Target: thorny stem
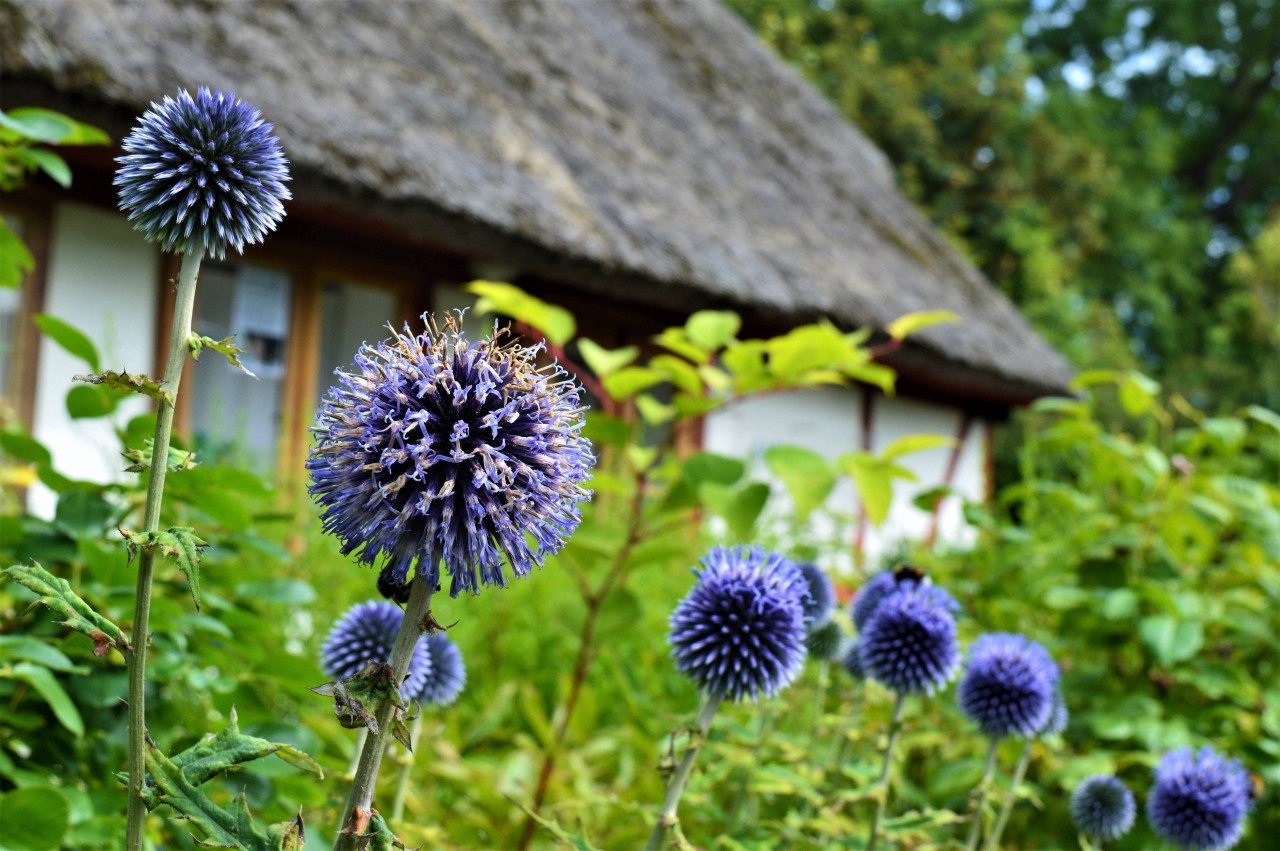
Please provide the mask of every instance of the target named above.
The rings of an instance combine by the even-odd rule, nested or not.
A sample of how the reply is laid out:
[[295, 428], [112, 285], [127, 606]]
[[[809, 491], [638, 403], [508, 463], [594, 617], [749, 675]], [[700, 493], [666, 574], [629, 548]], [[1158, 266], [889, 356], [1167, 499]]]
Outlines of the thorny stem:
[[[132, 649], [126, 651], [128, 666], [128, 760], [129, 788], [125, 845], [126, 851], [138, 851], [142, 847], [146, 807], [142, 796], [145, 779], [146, 724], [145, 719], [145, 671], [155, 550], [144, 546], [139, 556], [131, 639]], [[182, 261], [175, 300], [168, 357], [161, 385], [168, 398], [161, 398], [158, 404], [143, 524], [143, 534], [159, 530], [161, 510], [174, 413], [174, 403], [168, 400], [176, 398], [188, 350], [198, 274], [204, 253], [203, 242], [189, 246]]]
[[589, 671], [598, 616], [604, 602], [622, 576], [632, 551], [640, 539], [644, 493], [648, 471], [644, 470], [637, 474], [634, 494], [630, 504], [627, 536], [600, 585], [594, 592], [584, 594], [587, 610], [580, 633], [573, 677], [565, 701], [565, 706], [554, 731], [552, 740], [544, 754], [532, 804], [529, 810], [518, 846], [519, 851], [525, 851], [531, 843], [537, 826], [533, 816], [539, 814], [547, 795], [559, 751], [566, 735]]
[[899, 692], [896, 697], [892, 713], [882, 770], [878, 783], [876, 807], [871, 822], [865, 851], [873, 851], [877, 844], [879, 824], [886, 808], [889, 791], [889, 781], [892, 764], [892, 757], [901, 723], [901, 715], [905, 699], [904, 693]]
[[999, 741], [997, 737], [992, 737], [988, 752], [985, 770], [981, 780], [975, 790], [975, 801], [971, 827], [965, 851], [976, 851], [982, 829], [982, 815], [987, 793], [995, 774]]
[[1028, 737], [1012, 778], [1009, 794], [1004, 803], [999, 817], [991, 834], [984, 847], [988, 851], [996, 851], [1001, 837], [1017, 801], [1017, 791], [1024, 779], [1031, 758], [1033, 738]]
[[[374, 714], [377, 724], [377, 732], [370, 731], [363, 744], [351, 788], [341, 821], [342, 828], [334, 845], [334, 851], [350, 851], [364, 846], [359, 836], [369, 819], [378, 772], [392, 726], [392, 718], [395, 706], [389, 695], [375, 707]], [[411, 583], [410, 595], [400, 627], [397, 633], [388, 664], [400, 680], [400, 672], [406, 671], [414, 648], [423, 631], [424, 624], [430, 613], [431, 595], [435, 589], [423, 578], [417, 575]]]
[[[395, 789], [391, 818], [393, 822], [397, 822], [403, 817], [404, 807], [408, 784], [412, 772], [413, 762], [411, 758], [405, 760], [400, 772]], [[419, 742], [423, 719], [420, 708], [419, 714], [415, 719], [411, 727], [410, 739], [415, 745]]]
[[664, 801], [659, 817], [643, 851], [659, 851], [662, 847], [669, 830], [679, 825], [677, 811], [680, 799], [687, 783], [693, 765], [707, 735], [722, 698], [719, 694], [706, 695], [695, 724], [696, 731], [691, 737], [680, 764], [668, 782]]

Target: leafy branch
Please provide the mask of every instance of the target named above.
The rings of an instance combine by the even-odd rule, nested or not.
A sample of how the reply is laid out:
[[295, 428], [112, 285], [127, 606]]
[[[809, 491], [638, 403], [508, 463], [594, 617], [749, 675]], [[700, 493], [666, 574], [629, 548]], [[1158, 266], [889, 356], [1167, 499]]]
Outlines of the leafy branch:
[[99, 614], [74, 592], [68, 582], [52, 575], [37, 563], [29, 565], [13, 565], [3, 571], [4, 575], [38, 595], [37, 603], [42, 604], [64, 619], [59, 624], [89, 637], [94, 643], [93, 654], [102, 658], [112, 646], [123, 651], [132, 649], [122, 630], [111, 621]]

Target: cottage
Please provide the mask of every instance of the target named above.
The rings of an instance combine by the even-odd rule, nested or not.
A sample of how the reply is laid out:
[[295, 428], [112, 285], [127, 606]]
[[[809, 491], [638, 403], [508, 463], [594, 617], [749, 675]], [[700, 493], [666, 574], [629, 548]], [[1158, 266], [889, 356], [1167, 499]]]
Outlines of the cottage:
[[[922, 488], [942, 483], [980, 499], [988, 486], [992, 427], [1013, 407], [1064, 389], [1071, 371], [1004, 297], [949, 245], [898, 190], [887, 158], [796, 74], [764, 49], [745, 25], [713, 0], [578, 2], [570, 0], [358, 0], [188, 3], [181, 0], [10, 0], [0, 27], [0, 106], [40, 105], [100, 126], [118, 140], [148, 102], [183, 85], [233, 89], [273, 120], [292, 163], [294, 200], [278, 233], [243, 256], [206, 266], [197, 311], [197, 331], [216, 337], [237, 334], [260, 381], [236, 380], [212, 358], [190, 368], [177, 427], [205, 447], [293, 470], [305, 448], [307, 427], [330, 374], [385, 323], [460, 302], [458, 285], [478, 277], [505, 279], [572, 309], [590, 336], [607, 345], [642, 340], [696, 308], [719, 307], [741, 311], [749, 334], [772, 334], [822, 315], [845, 327], [883, 326], [909, 311], [948, 309], [961, 323], [930, 328], [884, 360], [900, 372], [899, 392], [890, 398], [872, 388], [836, 389], [752, 401], [708, 422], [702, 440], [708, 449], [742, 455], [774, 441], [802, 444], [831, 455], [859, 447], [874, 449], [905, 433], [939, 433], [960, 438], [957, 446], [911, 457]], [[0, 201], [35, 249], [39, 263], [18, 298], [0, 302], [0, 324], [18, 335], [0, 354], [9, 408], [55, 449], [57, 465], [86, 477], [112, 476], [121, 466], [106, 425], [69, 419], [62, 400], [77, 363], [32, 332], [30, 314], [50, 312], [84, 328], [102, 345], [109, 367], [159, 371], [176, 263], [132, 233], [110, 190], [113, 150], [68, 150], [76, 180], [71, 194], [38, 185]], [[903, 492], [879, 541], [905, 534], [963, 534], [958, 505], [947, 504], [938, 520], [913, 508]]]

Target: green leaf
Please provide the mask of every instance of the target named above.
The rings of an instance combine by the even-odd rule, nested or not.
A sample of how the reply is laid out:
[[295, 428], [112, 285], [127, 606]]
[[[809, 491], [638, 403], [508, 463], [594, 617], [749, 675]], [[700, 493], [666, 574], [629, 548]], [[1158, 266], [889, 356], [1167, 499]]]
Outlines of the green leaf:
[[670, 421], [677, 414], [674, 406], [664, 404], [648, 394], [641, 394], [636, 397], [635, 402], [637, 409], [646, 422], [656, 425]]
[[307, 605], [315, 601], [317, 595], [311, 583], [298, 579], [266, 579], [243, 582], [236, 586], [236, 595], [246, 600], [296, 605]]
[[70, 188], [72, 180], [71, 171], [64, 159], [51, 151], [45, 149], [28, 147], [20, 150], [20, 158], [32, 166], [39, 169], [64, 188]]
[[117, 511], [101, 494], [85, 491], [73, 491], [62, 496], [58, 502], [55, 519], [55, 524], [66, 533], [76, 538], [99, 538], [107, 528]]
[[26, 662], [22, 662], [13, 666], [11, 673], [12, 678], [27, 682], [46, 702], [59, 722], [78, 739], [84, 735], [84, 724], [78, 710], [69, 696], [48, 668]]
[[561, 844], [565, 845], [577, 851], [599, 851], [583, 833], [571, 832], [562, 827], [554, 818], [536, 813], [526, 806], [513, 798], [507, 797], [510, 802], [525, 812], [528, 817], [532, 819], [544, 828]]
[[78, 385], [71, 388], [67, 393], [65, 403], [69, 416], [74, 419], [89, 419], [107, 416], [114, 412], [118, 404], [119, 398], [103, 388], [94, 386]]
[[126, 541], [130, 562], [144, 549], [155, 549], [164, 557], [173, 559], [180, 571], [186, 575], [197, 611], [201, 610], [199, 565], [207, 542], [197, 536], [191, 527], [171, 527], [165, 530], [141, 533], [136, 533], [123, 529], [119, 530]]
[[126, 372], [107, 371], [100, 374], [86, 375], [74, 375], [73, 380], [93, 385], [100, 385], [116, 390], [142, 394], [158, 400], [162, 400], [172, 406], [176, 403], [173, 392], [164, 388], [161, 383], [142, 374], [132, 375]]
[[695, 363], [704, 363], [710, 359], [708, 353], [698, 346], [689, 341], [683, 328], [674, 327], [666, 329], [654, 338], [654, 342], [674, 353]]
[[34, 107], [21, 107], [6, 112], [0, 110], [0, 126], [16, 133], [25, 140], [50, 144], [71, 145], [110, 144], [110, 139], [103, 131], [51, 110]]
[[0, 796], [0, 825], [4, 825], [0, 843], [9, 851], [52, 851], [62, 847], [64, 837], [70, 827], [71, 807], [67, 797], [57, 789], [47, 786], [28, 786]]
[[771, 339], [766, 344], [771, 372], [788, 384], [800, 383], [807, 373], [814, 370], [832, 370], [843, 366], [854, 350], [838, 329], [827, 323], [799, 327], [782, 336]]
[[939, 324], [951, 324], [959, 322], [959, 318], [954, 312], [947, 310], [913, 312], [903, 315], [892, 322], [887, 326], [886, 331], [891, 338], [899, 340], [924, 329]]
[[662, 354], [652, 358], [649, 364], [650, 368], [662, 374], [682, 392], [694, 397], [702, 397], [704, 393], [704, 386], [696, 367], [686, 360], [670, 355]]
[[725, 520], [733, 537], [741, 541], [747, 541], [751, 539], [755, 524], [768, 500], [770, 493], [769, 485], [756, 481], [738, 489], [731, 490], [717, 485], [706, 485], [699, 490], [700, 496], [708, 507]]
[[4, 221], [0, 218], [0, 288], [15, 289], [21, 284], [24, 273], [31, 271], [34, 267], [34, 259], [25, 245]]
[[689, 342], [707, 351], [713, 351], [721, 348], [733, 340], [741, 326], [741, 319], [737, 314], [729, 311], [720, 311], [705, 310], [695, 312], [689, 317], [684, 326], [685, 336]]
[[602, 382], [605, 390], [611, 398], [619, 400], [629, 398], [642, 391], [661, 383], [664, 379], [663, 374], [645, 367], [626, 367], [603, 378]]
[[705, 483], [713, 483], [723, 485], [733, 485], [741, 479], [746, 469], [745, 463], [739, 459], [704, 451], [692, 453], [682, 464], [682, 478], [696, 486]]
[[842, 372], [845, 377], [877, 387], [887, 394], [892, 395], [895, 391], [897, 374], [895, 370], [890, 367], [874, 363], [856, 363], [845, 367]]
[[245, 851], [278, 851], [281, 842], [254, 826], [243, 792], [234, 799], [229, 809], [217, 806], [192, 782], [185, 775], [183, 769], [168, 759], [154, 747], [148, 745], [145, 757], [150, 783], [148, 789], [152, 808], [161, 804], [170, 806], [184, 819], [197, 826], [202, 833], [200, 844], [241, 849]]
[[796, 446], [775, 445], [767, 448], [764, 453], [764, 459], [770, 470], [785, 486], [794, 504], [798, 518], [802, 523], [813, 510], [825, 502], [836, 483], [837, 475], [830, 462], [816, 452]]
[[892, 460], [907, 454], [939, 448], [949, 448], [957, 446], [957, 439], [948, 436], [932, 434], [918, 434], [905, 436], [894, 440], [881, 451], [881, 457], [887, 460]]
[[48, 449], [34, 437], [17, 431], [2, 431], [0, 435], [0, 449], [7, 455], [13, 458], [39, 465], [46, 465], [51, 463], [52, 457]]
[[223, 355], [229, 364], [251, 377], [256, 378], [254, 374], [244, 366], [239, 357], [243, 350], [233, 344], [234, 336], [229, 336], [219, 341], [213, 339], [207, 336], [192, 334], [188, 342], [188, 346], [192, 354], [193, 360], [198, 360], [204, 349], [210, 349]]
[[[127, 449], [121, 454], [132, 463], [125, 468], [126, 472], [144, 472], [151, 467], [154, 444], [154, 438], [144, 438], [144, 449]], [[197, 466], [194, 452], [185, 451], [170, 444], [168, 455], [167, 469], [171, 472], [179, 472], [192, 469]]]
[[26, 635], [0, 635], [0, 662], [15, 660], [32, 662], [51, 670], [66, 672], [82, 670], [77, 668], [66, 655], [56, 648], [42, 640]]
[[61, 625], [87, 635], [94, 641], [94, 655], [102, 657], [112, 645], [122, 650], [131, 647], [123, 632], [113, 623], [96, 612], [75, 593], [67, 581], [53, 576], [36, 563], [30, 565], [14, 565], [4, 570], [2, 574], [36, 594], [39, 602], [64, 619]]
[[563, 308], [549, 304], [510, 284], [490, 281], [475, 281], [465, 286], [468, 291], [478, 296], [476, 307], [477, 312], [501, 314], [532, 327], [543, 334], [548, 342], [561, 347], [572, 338], [576, 330], [576, 323], [572, 314]]
[[605, 349], [588, 338], [580, 337], [576, 341], [582, 357], [587, 367], [598, 377], [602, 378], [615, 372], [633, 362], [639, 354], [639, 349], [635, 346], [627, 346], [614, 350]]
[[1168, 615], [1156, 615], [1143, 618], [1139, 627], [1139, 633], [1144, 643], [1152, 653], [1160, 664], [1166, 667], [1193, 658], [1204, 645], [1204, 628], [1200, 621], [1180, 620]]
[[852, 452], [844, 455], [837, 459], [837, 466], [851, 477], [858, 493], [859, 499], [869, 521], [876, 526], [881, 525], [887, 518], [892, 505], [894, 469], [883, 460], [864, 452]]
[[97, 372], [100, 368], [100, 360], [98, 351], [92, 342], [85, 334], [68, 323], [49, 314], [38, 314], [33, 317], [33, 321], [42, 332], [67, 352], [88, 364], [92, 371]]
[[1158, 400], [1160, 386], [1157, 382], [1138, 372], [1130, 371], [1123, 374], [1119, 380], [1118, 389], [1119, 398], [1122, 406], [1129, 416], [1137, 417], [1149, 412], [1154, 408]]

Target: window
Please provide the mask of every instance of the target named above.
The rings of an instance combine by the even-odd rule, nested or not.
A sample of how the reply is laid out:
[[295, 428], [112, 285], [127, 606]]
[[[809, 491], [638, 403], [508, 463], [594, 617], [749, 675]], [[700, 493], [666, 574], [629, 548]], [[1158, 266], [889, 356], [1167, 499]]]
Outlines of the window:
[[397, 297], [393, 292], [369, 286], [342, 282], [327, 282], [322, 288], [318, 366], [315, 386], [321, 398], [335, 381], [334, 369], [344, 369], [352, 363], [357, 350], [362, 343], [380, 341], [391, 336], [387, 326], [397, 315]]
[[244, 366], [258, 377], [253, 381], [215, 353], [206, 354], [194, 365], [190, 414], [191, 431], [196, 447], [212, 459], [225, 459], [269, 471], [274, 469], [281, 439], [283, 396], [293, 281], [286, 272], [245, 264], [207, 264], [201, 272], [194, 323], [194, 333], [218, 340], [234, 335]]

